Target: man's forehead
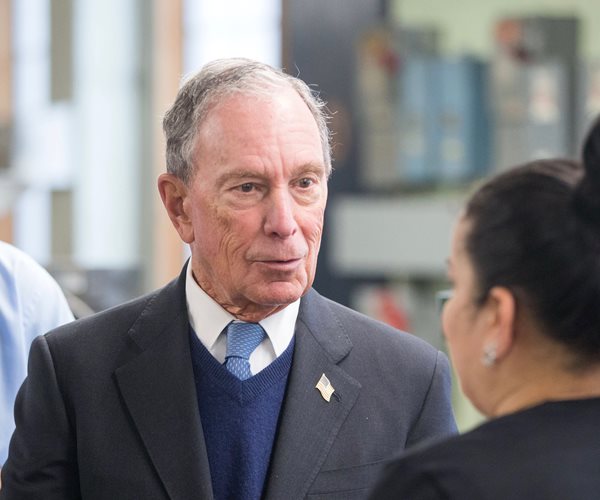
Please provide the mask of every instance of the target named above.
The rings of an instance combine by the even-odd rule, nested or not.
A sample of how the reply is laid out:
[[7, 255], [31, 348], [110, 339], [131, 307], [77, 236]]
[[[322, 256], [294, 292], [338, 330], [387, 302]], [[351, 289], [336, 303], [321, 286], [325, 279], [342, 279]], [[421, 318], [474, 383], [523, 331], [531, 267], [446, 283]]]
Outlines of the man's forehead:
[[289, 85], [282, 85], [278, 86], [273, 85], [262, 89], [241, 89], [233, 90], [224, 94], [211, 105], [208, 109], [205, 120], [207, 120], [212, 116], [224, 111], [228, 113], [238, 110], [251, 110], [258, 106], [268, 106], [285, 103], [303, 103], [309, 113], [311, 111], [300, 95], [294, 88]]
[[211, 111], [202, 122], [198, 131], [194, 155], [197, 161], [211, 157], [210, 163], [216, 161], [222, 165], [227, 164], [234, 168], [252, 164], [252, 170], [259, 170], [264, 161], [275, 151], [285, 154], [288, 167], [290, 161], [298, 165], [311, 165], [311, 170], [327, 172], [318, 125], [308, 106], [294, 89], [288, 86], [273, 94], [235, 93], [224, 97]]
[[209, 110], [205, 117], [200, 123], [197, 133], [201, 143], [203, 138], [212, 138], [213, 140], [225, 135], [223, 138], [252, 136], [257, 129], [265, 129], [272, 123], [274, 128], [280, 128], [277, 124], [278, 116], [288, 114], [289, 118], [285, 121], [291, 125], [298, 124], [297, 130], [308, 127], [313, 129], [316, 135], [319, 135], [318, 125], [309, 108], [296, 90], [286, 85], [278, 91], [270, 94], [264, 93], [237, 92], [225, 96]]

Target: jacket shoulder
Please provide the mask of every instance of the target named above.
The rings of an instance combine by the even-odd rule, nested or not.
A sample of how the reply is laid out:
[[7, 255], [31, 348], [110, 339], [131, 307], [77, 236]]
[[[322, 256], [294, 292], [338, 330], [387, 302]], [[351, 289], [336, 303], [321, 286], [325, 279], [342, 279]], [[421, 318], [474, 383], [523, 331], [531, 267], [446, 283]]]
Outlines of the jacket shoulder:
[[181, 314], [185, 306], [184, 288], [179, 280], [175, 280], [164, 287], [140, 297], [114, 307], [77, 320], [48, 332], [45, 337], [51, 351], [55, 352], [59, 350], [73, 354], [77, 352], [83, 357], [88, 352], [102, 353], [106, 352], [110, 353], [130, 340], [128, 333], [134, 330], [144, 330], [136, 327], [141, 324], [145, 324], [145, 332], [150, 328], [154, 331], [159, 331], [174, 318], [176, 314]]
[[412, 356], [424, 356], [430, 360], [436, 357], [438, 349], [419, 337], [410, 333], [399, 330], [383, 322], [370, 317], [324, 297], [319, 296], [325, 305], [337, 319], [338, 323], [356, 347], [360, 349], [371, 350], [378, 347], [382, 349], [390, 349], [394, 352], [399, 350]]

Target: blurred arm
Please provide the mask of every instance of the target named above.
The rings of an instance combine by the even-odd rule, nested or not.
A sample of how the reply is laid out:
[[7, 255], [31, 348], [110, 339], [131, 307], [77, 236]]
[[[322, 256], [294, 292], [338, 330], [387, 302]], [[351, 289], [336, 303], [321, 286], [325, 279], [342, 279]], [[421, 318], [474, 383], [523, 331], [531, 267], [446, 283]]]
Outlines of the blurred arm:
[[15, 406], [16, 429], [11, 440], [9, 451], [9, 457], [2, 470], [2, 488], [0, 492], [0, 500], [25, 499], [64, 500], [80, 498], [76, 456], [76, 444], [56, 375], [51, 352], [45, 337], [39, 337], [33, 342], [29, 359], [28, 376], [18, 393]]

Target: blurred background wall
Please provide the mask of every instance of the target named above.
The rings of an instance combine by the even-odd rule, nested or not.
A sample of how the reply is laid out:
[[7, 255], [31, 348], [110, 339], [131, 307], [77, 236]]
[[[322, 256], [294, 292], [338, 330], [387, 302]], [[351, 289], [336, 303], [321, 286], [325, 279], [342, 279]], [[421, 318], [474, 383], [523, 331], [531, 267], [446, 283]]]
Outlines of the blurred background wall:
[[[447, 286], [444, 265], [453, 221], [470, 187], [492, 173], [533, 158], [556, 155], [577, 156], [581, 138], [592, 117], [600, 111], [600, 10], [589, 0], [389, 0], [0, 0], [0, 238], [14, 243], [49, 268], [67, 291], [98, 311], [165, 284], [178, 273], [187, 253], [161, 208], [155, 177], [165, 169], [161, 117], [175, 96], [182, 77], [216, 57], [247, 56], [281, 67], [316, 86], [333, 112], [335, 158], [326, 227], [315, 286], [325, 295], [422, 337], [443, 349], [435, 294]], [[478, 418], [456, 392], [460, 426], [469, 426]]]

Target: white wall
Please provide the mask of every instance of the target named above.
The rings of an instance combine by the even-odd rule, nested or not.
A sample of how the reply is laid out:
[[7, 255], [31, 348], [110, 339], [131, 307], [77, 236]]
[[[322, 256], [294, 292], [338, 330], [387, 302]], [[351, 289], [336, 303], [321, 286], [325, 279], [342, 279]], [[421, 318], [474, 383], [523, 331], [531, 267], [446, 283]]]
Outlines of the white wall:
[[75, 57], [74, 85], [75, 127], [73, 143], [75, 161], [74, 186], [74, 261], [87, 268], [128, 268], [139, 263], [140, 183], [139, 162], [139, 64], [137, 6], [136, 0], [81, 0], [75, 3]]

